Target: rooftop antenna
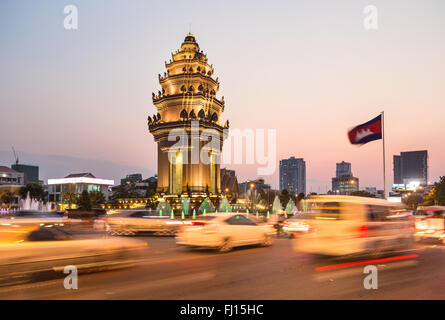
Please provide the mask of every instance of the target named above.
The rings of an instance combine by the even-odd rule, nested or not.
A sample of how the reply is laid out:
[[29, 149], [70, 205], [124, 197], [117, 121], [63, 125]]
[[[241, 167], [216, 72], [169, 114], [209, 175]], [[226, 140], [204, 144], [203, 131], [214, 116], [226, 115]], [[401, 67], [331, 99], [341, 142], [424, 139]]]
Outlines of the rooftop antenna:
[[19, 163], [19, 159], [13, 146], [10, 147], [12, 148], [15, 160], [15, 164], [18, 165]]
[[189, 23], [189, 34], [191, 34], [191, 23]]

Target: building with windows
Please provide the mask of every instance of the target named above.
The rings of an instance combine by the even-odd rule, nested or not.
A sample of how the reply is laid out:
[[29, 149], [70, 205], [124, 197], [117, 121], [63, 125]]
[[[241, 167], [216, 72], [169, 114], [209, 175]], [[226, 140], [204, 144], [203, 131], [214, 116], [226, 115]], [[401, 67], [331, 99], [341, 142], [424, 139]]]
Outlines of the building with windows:
[[24, 174], [24, 183], [25, 185], [31, 182], [36, 183], [42, 183], [39, 179], [39, 167], [34, 165], [18, 164], [12, 164], [11, 167], [13, 169]]
[[50, 202], [54, 202], [58, 203], [63, 202], [62, 196], [63, 192], [68, 190], [74, 192], [75, 195], [80, 195], [84, 191], [100, 191], [104, 196], [107, 202], [109, 195], [109, 188], [114, 185], [114, 180], [96, 178], [92, 173], [80, 173], [76, 174], [71, 174], [63, 178], [53, 179], [48, 179], [48, 199]]
[[13, 186], [20, 187], [24, 185], [24, 173], [20, 172], [17, 171], [11, 168], [4, 166], [0, 166], [0, 188], [11, 187]]
[[353, 176], [351, 169], [351, 164], [343, 161], [336, 164], [336, 177], [332, 178], [332, 193], [335, 194], [346, 195], [350, 195], [351, 193], [359, 190], [359, 179]]
[[0, 166], [0, 195], [7, 192], [11, 192], [13, 195], [13, 199], [12, 203], [7, 204], [0, 201], [0, 208], [5, 208], [9, 206], [15, 208], [17, 208], [19, 204], [19, 192], [20, 188], [24, 185], [24, 173], [20, 172], [8, 167], [4, 166]]
[[[224, 129], [228, 129], [229, 124], [227, 120], [224, 126], [220, 124], [220, 119], [225, 107], [224, 98], [218, 98], [219, 80], [213, 78], [214, 70], [192, 34], [187, 34], [179, 50], [172, 54], [172, 59], [165, 64], [166, 72], [158, 77], [161, 88], [157, 94], [152, 94], [153, 103], [157, 110], [157, 114], [148, 117], [148, 128], [158, 146], [158, 179], [157, 192], [159, 196], [180, 204], [180, 195], [186, 192], [194, 203], [207, 196], [214, 200], [221, 194], [220, 158], [224, 137]], [[173, 132], [184, 144], [178, 147], [176, 139], [172, 140], [168, 136]], [[199, 138], [203, 132], [212, 140], [212, 144]], [[200, 155], [203, 150], [208, 156], [208, 161], [203, 161]]]
[[288, 191], [292, 194], [297, 194], [302, 193], [306, 194], [306, 164], [303, 158], [289, 157], [291, 158], [280, 160], [279, 171], [279, 186], [280, 190], [286, 189]]
[[126, 178], [121, 179], [121, 185], [132, 183], [142, 182], [140, 181], [144, 180], [142, 178], [142, 174], [138, 173], [134, 173], [136, 174], [130, 174], [125, 177]]
[[271, 186], [268, 184], [266, 184], [264, 179], [262, 178], [257, 178], [259, 179], [252, 180], [248, 180], [239, 184], [240, 193], [242, 194], [246, 194], [249, 190], [256, 190], [257, 193], [259, 193], [263, 190], [271, 190]]
[[345, 176], [352, 176], [351, 167], [351, 163], [346, 162], [342, 161], [341, 163], [337, 163], [336, 166], [336, 176], [337, 178]]
[[355, 177], [349, 176], [351, 177], [345, 176], [343, 176], [343, 177], [336, 178], [338, 177], [332, 178], [332, 190], [334, 194], [346, 195], [350, 195], [351, 193], [359, 190], [359, 179]]
[[417, 151], [401, 152], [400, 155], [394, 155], [393, 160], [394, 184], [401, 185], [401, 184], [406, 185], [414, 183], [417, 183], [421, 185], [428, 185], [428, 154], [427, 150], [420, 150], [422, 151]]

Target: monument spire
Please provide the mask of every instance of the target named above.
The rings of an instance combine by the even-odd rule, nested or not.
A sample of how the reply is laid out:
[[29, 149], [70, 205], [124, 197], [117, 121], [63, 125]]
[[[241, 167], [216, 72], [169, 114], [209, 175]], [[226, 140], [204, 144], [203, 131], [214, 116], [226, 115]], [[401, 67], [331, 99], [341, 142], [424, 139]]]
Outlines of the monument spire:
[[[227, 128], [220, 125], [220, 118], [224, 110], [225, 102], [217, 97], [219, 86], [219, 81], [213, 78], [214, 68], [208, 61], [207, 57], [201, 50], [193, 34], [187, 33], [178, 51], [172, 53], [172, 60], [165, 64], [166, 72], [159, 76], [160, 90], [152, 95], [153, 103], [157, 110], [156, 115], [148, 117], [148, 128], [158, 145], [158, 196], [180, 199], [181, 195], [187, 193], [189, 197], [193, 195], [192, 201], [201, 199], [208, 193], [215, 197], [220, 194], [220, 157], [224, 136], [223, 130]], [[172, 148], [177, 141], [169, 141], [168, 136], [173, 129], [181, 129], [187, 132], [187, 140], [190, 145], [179, 153], [178, 148]], [[214, 132], [212, 139], [219, 140], [219, 148], [208, 148], [207, 141], [203, 142], [191, 136], [191, 131], [196, 128], [199, 135], [203, 130]], [[194, 157], [191, 153], [205, 149], [209, 155], [208, 163], [202, 162], [201, 157]], [[198, 162], [193, 163], [193, 158]], [[191, 23], [188, 30], [191, 31]]]

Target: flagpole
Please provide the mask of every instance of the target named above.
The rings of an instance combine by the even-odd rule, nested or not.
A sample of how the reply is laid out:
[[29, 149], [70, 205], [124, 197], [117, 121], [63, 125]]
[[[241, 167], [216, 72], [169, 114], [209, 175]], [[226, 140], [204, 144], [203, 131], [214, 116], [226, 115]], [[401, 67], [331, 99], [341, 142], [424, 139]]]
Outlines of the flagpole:
[[383, 184], [384, 190], [383, 188], [384, 194], [384, 199], [386, 199], [386, 175], [385, 156], [385, 139], [384, 120], [384, 111], [381, 112], [382, 118], [382, 137], [383, 155]]

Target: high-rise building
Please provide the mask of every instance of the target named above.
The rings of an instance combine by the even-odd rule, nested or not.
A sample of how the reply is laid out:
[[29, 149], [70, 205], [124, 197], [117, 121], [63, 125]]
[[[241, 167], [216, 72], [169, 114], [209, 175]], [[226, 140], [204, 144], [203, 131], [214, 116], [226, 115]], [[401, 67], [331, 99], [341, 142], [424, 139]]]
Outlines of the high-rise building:
[[350, 176], [352, 175], [351, 168], [351, 163], [346, 162], [342, 161], [341, 163], [337, 163], [336, 166], [336, 176], [337, 178], [345, 176]]
[[303, 158], [289, 157], [291, 158], [280, 160], [279, 173], [279, 180], [280, 190], [286, 189], [288, 191], [293, 194], [302, 193], [306, 194], [306, 164]]
[[22, 164], [12, 164], [11, 167], [13, 169], [24, 174], [24, 183], [25, 185], [31, 182], [38, 183], [40, 183], [39, 178], [39, 168], [38, 166]]
[[[220, 118], [224, 110], [224, 98], [216, 98], [219, 87], [218, 78], [212, 78], [214, 70], [192, 34], [187, 34], [179, 50], [172, 54], [172, 59], [165, 64], [166, 70], [163, 75], [159, 75], [160, 91], [152, 94], [153, 101], [158, 113], [152, 117], [148, 116], [148, 128], [158, 146], [158, 183], [157, 192], [162, 196], [179, 199], [179, 195], [184, 192], [190, 193], [193, 200], [207, 195], [214, 196], [221, 193], [220, 168], [220, 155], [222, 148], [225, 130], [229, 125], [227, 120], [223, 127], [220, 123]], [[178, 138], [189, 145], [178, 147], [176, 139], [168, 139], [173, 130], [182, 132]], [[208, 140], [204, 141], [199, 137], [203, 133], [211, 135], [212, 143], [210, 147]], [[209, 161], [202, 161], [201, 151], [207, 151]], [[177, 132], [174, 137], [178, 137]]]
[[332, 178], [332, 190], [334, 194], [346, 195], [350, 195], [352, 192], [359, 191], [359, 179], [355, 177], [351, 176], [350, 177], [346, 176], [343, 176], [343, 177], [336, 178], [338, 177]]
[[353, 176], [351, 169], [351, 164], [343, 161], [336, 164], [336, 177], [332, 178], [332, 191], [334, 194], [349, 195], [354, 192], [359, 190], [359, 179]]
[[394, 184], [404, 184], [406, 185], [415, 182], [425, 186], [428, 182], [428, 154], [427, 150], [420, 150], [422, 151], [417, 151], [401, 152], [400, 155], [394, 155], [393, 160], [394, 180]]

